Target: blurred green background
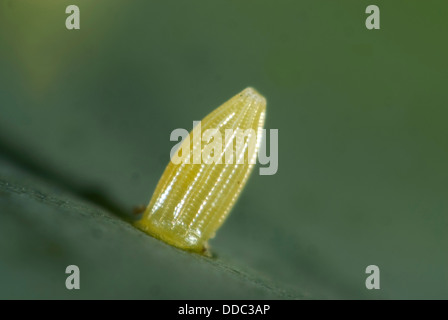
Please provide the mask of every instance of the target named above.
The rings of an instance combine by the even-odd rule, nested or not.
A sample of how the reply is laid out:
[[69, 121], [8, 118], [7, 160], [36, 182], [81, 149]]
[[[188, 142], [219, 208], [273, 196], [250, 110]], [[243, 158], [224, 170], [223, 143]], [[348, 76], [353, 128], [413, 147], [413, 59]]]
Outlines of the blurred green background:
[[[214, 1], [78, 0], [68, 1], [0, 0], [0, 298], [141, 298], [145, 299], [246, 298], [313, 299], [448, 298], [448, 196], [447, 104], [448, 100], [447, 1]], [[255, 171], [234, 210], [211, 244], [215, 258], [205, 258], [178, 250], [141, 233], [117, 216], [132, 211], [133, 206], [147, 203], [169, 159], [171, 131], [176, 128], [191, 129], [192, 124], [248, 85], [257, 88], [268, 100], [266, 128], [279, 129], [279, 170], [275, 176], [259, 176]], [[65, 288], [65, 266], [75, 264], [81, 268], [81, 290], [71, 292]], [[381, 269], [381, 290], [365, 289], [365, 268], [373, 263]], [[81, 29], [70, 31], [65, 28], [66, 6], [76, 4], [81, 10]], [[367, 30], [365, 8], [374, 3], [381, 9], [381, 30]]]

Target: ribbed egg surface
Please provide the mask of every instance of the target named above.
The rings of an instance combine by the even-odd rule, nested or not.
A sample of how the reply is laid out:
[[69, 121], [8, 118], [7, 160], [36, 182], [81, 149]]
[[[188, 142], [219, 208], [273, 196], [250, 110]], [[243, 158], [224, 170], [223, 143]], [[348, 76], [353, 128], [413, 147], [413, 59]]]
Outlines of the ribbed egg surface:
[[203, 253], [207, 247], [207, 241], [213, 237], [226, 218], [241, 192], [255, 163], [259, 146], [261, 142], [266, 108], [266, 99], [252, 88], [247, 88], [214, 110], [201, 121], [183, 141], [178, 149], [176, 159], [171, 158], [141, 219], [134, 225], [151, 235], [179, 248]]

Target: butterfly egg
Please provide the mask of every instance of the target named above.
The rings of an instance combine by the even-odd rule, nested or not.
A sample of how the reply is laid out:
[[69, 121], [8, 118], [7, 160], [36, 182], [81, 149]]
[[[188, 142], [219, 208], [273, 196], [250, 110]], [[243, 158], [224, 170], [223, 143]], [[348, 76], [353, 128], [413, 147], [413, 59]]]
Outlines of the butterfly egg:
[[247, 88], [207, 115], [182, 142], [166, 168], [146, 209], [141, 220], [136, 222], [135, 226], [149, 234], [172, 245], [189, 251], [204, 252], [208, 246], [208, 240], [213, 238], [218, 228], [222, 225], [239, 196], [248, 178], [255, 163], [259, 146], [261, 142], [266, 108], [266, 99], [252, 88]]

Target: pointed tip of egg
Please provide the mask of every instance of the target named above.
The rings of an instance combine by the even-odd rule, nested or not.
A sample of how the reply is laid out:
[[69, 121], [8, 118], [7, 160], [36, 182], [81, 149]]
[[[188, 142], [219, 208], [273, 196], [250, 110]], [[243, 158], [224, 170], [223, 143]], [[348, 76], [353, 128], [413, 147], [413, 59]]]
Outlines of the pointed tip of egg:
[[248, 98], [252, 100], [256, 103], [263, 104], [261, 105], [266, 106], [266, 98], [260, 94], [257, 90], [252, 87], [247, 87], [247, 88], [243, 90], [240, 94], [241, 97]]

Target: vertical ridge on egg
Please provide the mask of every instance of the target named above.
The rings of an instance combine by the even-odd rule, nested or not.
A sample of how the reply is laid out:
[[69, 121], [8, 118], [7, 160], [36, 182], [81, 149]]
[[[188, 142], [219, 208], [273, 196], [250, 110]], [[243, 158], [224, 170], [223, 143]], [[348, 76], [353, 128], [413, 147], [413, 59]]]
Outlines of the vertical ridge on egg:
[[[181, 163], [175, 163], [172, 158], [158, 183], [155, 191], [141, 219], [135, 223], [135, 226], [151, 235], [179, 248], [197, 252], [204, 252], [209, 239], [213, 237], [228, 215], [245, 185], [255, 163], [259, 146], [261, 142], [266, 108], [266, 99], [252, 88], [247, 88], [226, 102], [206, 116], [183, 141], [178, 150], [182, 150], [182, 159]], [[213, 143], [219, 143], [220, 136], [222, 141], [222, 148], [211, 148]], [[184, 154], [185, 150], [189, 150], [189, 154]]]

